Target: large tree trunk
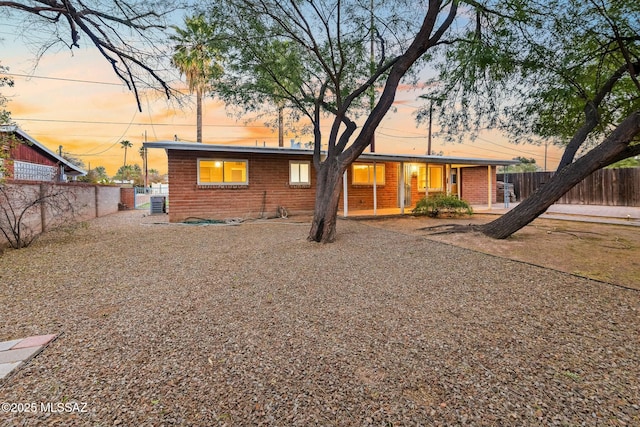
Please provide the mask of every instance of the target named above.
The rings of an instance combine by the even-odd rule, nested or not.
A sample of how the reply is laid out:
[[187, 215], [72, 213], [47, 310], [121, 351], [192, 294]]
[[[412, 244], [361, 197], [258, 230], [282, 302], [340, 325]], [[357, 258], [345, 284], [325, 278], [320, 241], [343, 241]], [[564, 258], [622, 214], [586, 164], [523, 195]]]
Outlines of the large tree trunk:
[[538, 189], [529, 197], [512, 210], [495, 220], [480, 227], [481, 231], [488, 236], [499, 239], [505, 239], [534, 220], [572, 188], [589, 175], [599, 169], [622, 159], [630, 157], [640, 152], [640, 145], [629, 145], [640, 132], [640, 111], [636, 111], [624, 120], [602, 143], [574, 162], [559, 170], [548, 183]]
[[342, 183], [342, 178], [344, 170], [339, 160], [334, 157], [327, 159], [318, 170], [317, 177], [314, 216], [308, 240], [323, 243], [330, 243], [335, 240], [336, 230], [337, 213]]
[[[425, 52], [438, 43], [453, 21], [457, 13], [458, 0], [451, 2], [448, 15], [436, 30], [436, 25], [440, 20], [442, 0], [430, 0], [428, 10], [420, 30], [411, 44], [403, 54], [384, 65], [380, 63], [377, 72], [357, 90], [342, 99], [339, 107], [333, 113], [335, 117], [328, 143], [327, 157], [322, 163], [320, 159], [320, 109], [324, 103], [323, 98], [317, 99], [314, 120], [314, 163], [317, 173], [315, 208], [313, 221], [308, 240], [325, 243], [334, 242], [336, 234], [336, 222], [343, 172], [361, 155], [365, 148], [371, 144], [377, 127], [393, 104], [398, 85], [409, 69]], [[354, 100], [363, 95], [370, 86], [374, 86], [377, 79], [388, 72], [388, 76], [378, 102], [365, 121], [360, 132], [351, 145], [347, 147], [351, 137], [356, 129], [356, 124], [347, 117], [347, 113]], [[347, 127], [338, 137], [339, 129], [343, 126]], [[340, 81], [342, 77], [334, 76], [336, 81]], [[327, 87], [328, 81], [323, 87], [323, 94]]]

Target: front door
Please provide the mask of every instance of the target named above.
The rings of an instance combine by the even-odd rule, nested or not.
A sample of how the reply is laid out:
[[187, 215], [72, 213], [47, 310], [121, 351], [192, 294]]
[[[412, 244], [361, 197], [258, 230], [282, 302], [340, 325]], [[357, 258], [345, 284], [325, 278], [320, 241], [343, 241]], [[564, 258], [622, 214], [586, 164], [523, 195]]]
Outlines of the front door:
[[457, 196], [458, 196], [458, 183], [457, 168], [452, 167], [450, 170], [450, 194]]

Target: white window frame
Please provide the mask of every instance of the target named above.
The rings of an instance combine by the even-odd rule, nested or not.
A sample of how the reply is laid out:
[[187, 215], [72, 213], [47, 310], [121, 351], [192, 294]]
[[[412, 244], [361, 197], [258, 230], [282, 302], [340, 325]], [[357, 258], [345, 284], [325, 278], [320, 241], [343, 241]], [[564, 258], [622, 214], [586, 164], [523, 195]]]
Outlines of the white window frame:
[[[248, 186], [249, 176], [249, 163], [248, 159], [215, 158], [197, 158], [197, 184], [204, 186]], [[221, 182], [202, 182], [200, 178], [200, 169], [201, 161], [223, 162], [223, 180], [224, 178], [224, 162], [243, 162], [245, 165], [246, 174], [245, 175], [245, 181]]]
[[[306, 186], [310, 185], [311, 181], [311, 165], [310, 161], [292, 160], [289, 163], [289, 185], [296, 186]], [[299, 169], [300, 165], [307, 165], [307, 181], [293, 181], [292, 173], [291, 172], [294, 165], [298, 165], [298, 173], [300, 176], [300, 171]]]
[[[384, 186], [386, 181], [386, 167], [385, 163], [376, 163], [358, 162], [352, 164], [351, 173], [352, 171], [352, 185], [357, 186], [373, 186], [374, 182], [373, 175], [380, 167], [382, 170], [382, 180], [376, 180], [376, 186]], [[355, 182], [355, 172], [356, 166], [368, 166], [368, 182]]]
[[[445, 188], [444, 177], [445, 177], [446, 169], [444, 165], [428, 165], [430, 166], [421, 165], [418, 170], [418, 191], [421, 192], [427, 191], [430, 192], [444, 192]], [[431, 181], [431, 170], [436, 169], [441, 169], [441, 180], [438, 187], [434, 187]], [[425, 179], [428, 186], [428, 190], [423, 184], [421, 179], [422, 171], [426, 172], [425, 173]]]

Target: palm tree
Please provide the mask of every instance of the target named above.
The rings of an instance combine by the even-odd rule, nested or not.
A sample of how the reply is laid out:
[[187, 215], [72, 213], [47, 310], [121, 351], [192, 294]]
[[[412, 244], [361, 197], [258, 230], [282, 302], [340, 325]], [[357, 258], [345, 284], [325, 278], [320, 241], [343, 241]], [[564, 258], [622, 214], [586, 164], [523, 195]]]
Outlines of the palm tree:
[[124, 148], [124, 161], [123, 166], [126, 167], [126, 160], [127, 148], [132, 147], [133, 145], [130, 141], [126, 140], [122, 140], [121, 142], [120, 140], [121, 148]]
[[212, 82], [221, 76], [223, 71], [220, 61], [220, 52], [215, 46], [216, 27], [206, 21], [203, 15], [185, 18], [185, 29], [173, 27], [177, 34], [169, 37], [175, 44], [172, 62], [186, 78], [189, 91], [196, 94], [197, 108], [197, 142], [202, 143], [202, 100], [204, 92], [212, 87]]

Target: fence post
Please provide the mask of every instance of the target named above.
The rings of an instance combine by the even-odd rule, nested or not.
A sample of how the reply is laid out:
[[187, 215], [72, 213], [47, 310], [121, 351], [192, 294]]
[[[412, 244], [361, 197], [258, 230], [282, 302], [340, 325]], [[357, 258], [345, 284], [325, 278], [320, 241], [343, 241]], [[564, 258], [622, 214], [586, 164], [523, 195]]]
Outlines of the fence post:
[[95, 206], [95, 218], [98, 218], [99, 216], [99, 186], [94, 184]]
[[44, 200], [45, 193], [44, 190], [44, 184], [40, 182], [39, 187], [39, 204], [41, 224], [41, 231], [43, 234], [46, 230], [46, 216]]

